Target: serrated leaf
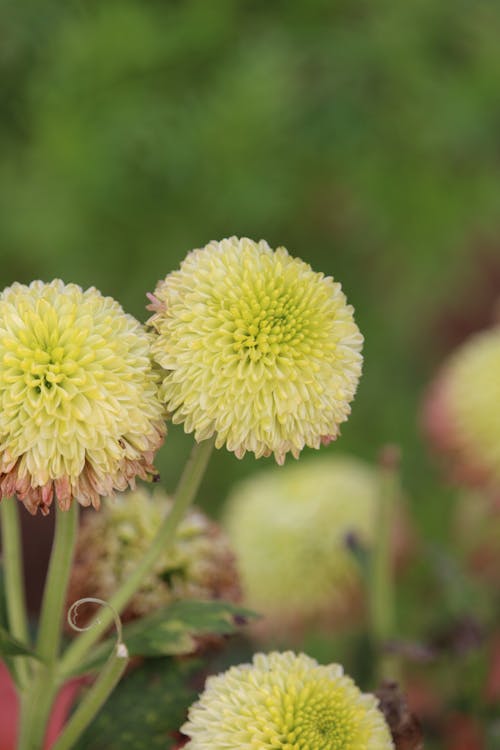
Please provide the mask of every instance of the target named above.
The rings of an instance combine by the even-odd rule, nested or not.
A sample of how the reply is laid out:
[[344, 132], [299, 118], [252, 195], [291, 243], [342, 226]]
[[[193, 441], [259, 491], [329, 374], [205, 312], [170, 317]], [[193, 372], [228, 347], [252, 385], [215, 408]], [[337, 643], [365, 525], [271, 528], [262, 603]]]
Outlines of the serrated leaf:
[[[158, 610], [152, 614], [124, 626], [123, 637], [131, 656], [155, 657], [188, 654], [194, 652], [197, 646], [196, 637], [207, 634], [222, 635], [234, 633], [242, 622], [257, 617], [255, 613], [236, 605], [221, 601], [181, 601]], [[104, 664], [115, 644], [115, 638], [110, 638], [95, 648], [89, 657], [73, 674], [82, 674], [98, 669]]]
[[190, 684], [193, 674], [200, 669], [200, 662], [195, 659], [183, 663], [167, 657], [147, 661], [124, 677], [99, 713], [77, 743], [74, 750], [159, 750], [172, 750], [178, 743], [176, 735], [185, 718], [188, 709], [198, 693]]

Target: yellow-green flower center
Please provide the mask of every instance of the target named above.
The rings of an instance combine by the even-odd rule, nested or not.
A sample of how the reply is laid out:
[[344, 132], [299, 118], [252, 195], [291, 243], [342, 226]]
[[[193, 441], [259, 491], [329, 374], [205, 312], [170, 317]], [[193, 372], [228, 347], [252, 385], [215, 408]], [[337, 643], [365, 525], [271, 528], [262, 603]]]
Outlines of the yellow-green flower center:
[[[255, 362], [264, 358], [267, 365], [282, 355], [296, 357], [312, 353], [316, 340], [320, 337], [321, 329], [317, 327], [317, 310], [311, 306], [311, 288], [304, 280], [285, 278], [281, 275], [284, 269], [279, 265], [271, 270], [268, 276], [256, 280], [252, 287], [248, 281], [244, 280], [241, 286], [242, 298], [229, 308], [225, 317], [234, 325], [233, 338], [233, 350]], [[316, 349], [315, 354], [321, 358], [326, 353]]]
[[289, 689], [285, 695], [275, 701], [275, 696], [270, 696], [267, 701], [270, 717], [276, 721], [276, 732], [280, 739], [280, 747], [301, 748], [309, 748], [313, 750], [348, 750], [359, 746], [359, 731], [356, 727], [355, 708], [346, 704], [343, 696], [332, 696], [328, 685], [317, 682], [313, 687], [309, 685], [299, 690]]
[[338, 665], [321, 666], [307, 656], [287, 653], [256, 654], [253, 663], [231, 668], [226, 673], [209, 679], [200, 700], [190, 708], [188, 721], [181, 730], [191, 738], [186, 747], [192, 750], [223, 750], [227, 748], [274, 750], [389, 750], [393, 747], [387, 726], [374, 697], [362, 693]]
[[170, 274], [158, 286], [152, 299], [155, 313], [150, 321], [157, 333], [153, 349], [154, 356], [166, 372], [161, 393], [174, 422], [184, 422], [186, 431], [194, 431], [198, 441], [217, 433], [216, 447], [225, 444], [240, 457], [249, 449], [259, 457], [273, 453], [280, 463], [289, 450], [296, 456], [305, 445], [318, 448], [323, 438], [334, 439], [338, 433], [339, 424], [347, 418], [361, 369], [361, 336], [338, 283], [313, 271], [305, 262], [290, 257], [284, 247], [274, 251], [264, 242], [232, 238], [192, 252], [177, 271]]
[[125, 314], [117, 302], [93, 289], [83, 292], [79, 286], [55, 280], [49, 284], [34, 282], [28, 287], [17, 283], [0, 294], [0, 478], [2, 493], [30, 497], [35, 505], [40, 501], [36, 488], [44, 488], [44, 504], [50, 504], [53, 480], [58, 482], [57, 497], [69, 499], [73, 494], [86, 502], [98, 502], [99, 495], [110, 494], [114, 488], [124, 489], [132, 477], [151, 469], [152, 450], [160, 444], [164, 430], [156, 375], [149, 354], [149, 336], [131, 316]]

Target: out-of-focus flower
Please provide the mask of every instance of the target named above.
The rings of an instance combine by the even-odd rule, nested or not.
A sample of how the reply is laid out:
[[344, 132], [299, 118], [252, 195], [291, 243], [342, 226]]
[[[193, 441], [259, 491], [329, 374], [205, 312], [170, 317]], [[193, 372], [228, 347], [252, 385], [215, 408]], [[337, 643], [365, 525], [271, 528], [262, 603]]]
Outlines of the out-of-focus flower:
[[[152, 496], [142, 488], [121, 495], [103, 504], [100, 513], [85, 513], [78, 535], [75, 559], [69, 586], [68, 601], [73, 602], [88, 595], [108, 600], [134, 569], [151, 544], [159, 527], [171, 509], [172, 501], [157, 487]], [[223, 599], [235, 601], [239, 598], [239, 585], [232, 552], [226, 537], [217, 525], [196, 509], [190, 509], [177, 528], [174, 542], [158, 558], [151, 573], [146, 577], [124, 612], [125, 620], [141, 616], [179, 599]]]
[[485, 750], [486, 746], [486, 742], [484, 728], [476, 717], [460, 713], [454, 713], [447, 716], [445, 720], [445, 729], [444, 746], [445, 750]]
[[55, 280], [50, 283], [35, 281], [28, 286], [16, 283], [2, 292], [0, 298], [0, 489], [2, 498], [16, 493], [32, 514], [39, 508], [46, 514], [55, 495], [62, 509], [67, 509], [73, 498], [85, 505], [99, 506], [100, 497], [125, 489], [139, 476], [144, 479], [156, 473], [151, 461], [165, 434], [163, 410], [158, 397], [158, 376], [150, 359], [150, 336], [134, 318], [124, 313], [119, 304], [94, 288], [84, 291], [77, 285]]
[[500, 568], [500, 495], [474, 490], [467, 490], [462, 493], [457, 502], [454, 521], [454, 538], [458, 548], [464, 556], [470, 570], [479, 577], [490, 582], [494, 585], [498, 585], [498, 576]]
[[328, 622], [353, 605], [353, 595], [360, 590], [360, 567], [351, 546], [369, 547], [375, 534], [378, 485], [378, 470], [355, 458], [336, 455], [312, 459], [277, 470], [268, 470], [255, 475], [236, 486], [228, 500], [226, 509], [225, 524], [237, 555], [246, 600], [249, 605], [266, 615], [266, 624], [281, 631], [285, 625], [323, 617]]
[[384, 681], [375, 693], [380, 702], [379, 707], [383, 714], [390, 729], [396, 750], [423, 750], [424, 746], [421, 726], [416, 716], [409, 709], [406, 697], [401, 691], [397, 682]]
[[500, 486], [500, 325], [469, 338], [446, 362], [429, 391], [424, 408], [424, 425], [433, 444], [446, 459], [452, 479], [472, 485]]
[[227, 672], [209, 678], [200, 699], [190, 709], [187, 721], [181, 729], [190, 739], [186, 746], [192, 750], [222, 750], [226, 748], [284, 750], [389, 750], [393, 745], [388, 727], [374, 695], [361, 693], [350, 677], [344, 675], [342, 667], [336, 664], [321, 666], [313, 659], [303, 654], [273, 652], [269, 654], [255, 654], [252, 663], [230, 668]]
[[240, 458], [249, 450], [259, 457], [274, 454], [278, 464], [283, 462], [288, 451], [297, 457], [305, 445], [316, 448], [337, 438], [339, 425], [347, 419], [360, 375], [362, 337], [353, 319], [353, 308], [348, 304], [339, 284], [319, 273], [299, 259], [292, 258], [283, 247], [273, 251], [266, 242], [233, 237], [190, 252], [178, 270], [169, 274], [150, 297], [154, 314], [149, 321], [157, 333], [152, 353], [165, 372], [161, 394], [174, 423], [184, 423], [185, 432], [194, 432], [197, 442], [216, 434], [216, 447], [225, 445]]

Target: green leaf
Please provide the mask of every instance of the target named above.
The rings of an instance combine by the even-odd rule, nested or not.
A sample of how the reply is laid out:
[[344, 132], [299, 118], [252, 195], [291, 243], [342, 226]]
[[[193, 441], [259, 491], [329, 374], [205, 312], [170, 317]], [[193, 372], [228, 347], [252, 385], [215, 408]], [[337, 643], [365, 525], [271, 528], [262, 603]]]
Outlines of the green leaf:
[[19, 641], [8, 633], [6, 629], [0, 626], [0, 657], [11, 656], [30, 656], [35, 657], [34, 652], [27, 648]]
[[[208, 634], [223, 635], [234, 633], [241, 624], [256, 617], [255, 613], [236, 605], [221, 601], [181, 601], [158, 610], [150, 615], [126, 625], [123, 630], [123, 638], [131, 656], [153, 657], [188, 654], [194, 652], [197, 647], [196, 637]], [[115, 644], [115, 638], [111, 637], [97, 646], [89, 657], [73, 674], [83, 674], [100, 668], [106, 660]]]
[[75, 750], [149, 750], [170, 750], [178, 744], [176, 735], [186, 716], [188, 708], [196, 698], [197, 692], [191, 684], [194, 673], [200, 670], [200, 660], [178, 661], [168, 657], [147, 661], [124, 677], [94, 720], [76, 744]]

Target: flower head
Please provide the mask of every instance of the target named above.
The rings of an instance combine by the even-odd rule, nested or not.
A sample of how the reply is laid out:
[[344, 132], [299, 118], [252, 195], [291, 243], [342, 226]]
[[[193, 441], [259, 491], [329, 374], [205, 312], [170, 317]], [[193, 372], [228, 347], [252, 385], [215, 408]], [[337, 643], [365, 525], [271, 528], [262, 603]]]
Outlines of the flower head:
[[340, 285], [322, 274], [313, 272], [309, 265], [290, 256], [283, 247], [273, 251], [266, 243], [232, 237], [191, 252], [177, 270], [160, 282], [151, 298], [154, 314], [149, 321], [157, 333], [152, 353], [165, 372], [161, 395], [174, 422], [183, 423], [186, 432], [194, 431], [196, 440], [201, 441], [216, 434], [216, 447], [225, 445], [240, 458], [249, 450], [259, 457], [274, 454], [279, 464], [290, 450], [296, 458], [305, 445], [315, 448], [338, 437], [340, 423], [347, 419], [360, 375], [362, 337], [353, 319], [353, 308], [347, 304]]
[[[72, 601], [90, 595], [107, 601], [133, 571], [155, 538], [158, 528], [171, 510], [172, 502], [161, 489], [156, 488], [152, 496], [142, 488], [118, 496], [104, 503], [100, 513], [85, 514], [78, 535], [75, 559], [70, 582], [68, 600]], [[125, 610], [125, 619], [132, 619], [147, 614], [178, 599], [208, 599], [222, 598], [233, 601], [239, 599], [239, 585], [232, 552], [226, 537], [217, 526], [200, 511], [193, 508], [188, 511], [177, 529], [174, 542], [158, 557], [152, 571], [144, 580]]]
[[28, 286], [16, 283], [0, 293], [0, 492], [2, 497], [16, 494], [33, 514], [39, 508], [46, 514], [55, 494], [62, 509], [67, 509], [74, 498], [84, 505], [92, 504], [98, 508], [100, 497], [126, 488], [138, 476], [145, 479], [156, 473], [152, 463], [154, 453], [162, 443], [165, 431], [162, 407], [158, 398], [158, 378], [149, 354], [150, 337], [135, 319], [125, 313], [117, 302], [93, 288], [84, 291], [77, 285], [56, 280], [49, 283], [34, 281]]
[[446, 459], [453, 479], [466, 484], [500, 486], [500, 326], [493, 328], [470, 337], [447, 361], [430, 389], [425, 406], [424, 421], [427, 432], [434, 445]]
[[223, 674], [209, 678], [201, 698], [190, 709], [187, 722], [181, 729], [190, 739], [186, 746], [192, 750], [223, 750], [227, 748], [274, 750], [389, 750], [393, 745], [387, 725], [374, 696], [362, 693], [338, 664], [321, 666], [313, 659], [303, 654], [273, 652], [269, 654], [255, 654], [253, 663], [233, 667]]
[[280, 470], [268, 470], [252, 476], [235, 487], [226, 506], [225, 524], [237, 555], [246, 600], [250, 606], [266, 615], [265, 624], [281, 633], [286, 625], [321, 618], [329, 622], [342, 611], [348, 614], [361, 583], [359, 566], [348, 544], [351, 539], [364, 546], [370, 546], [374, 533], [379, 483], [377, 471], [360, 460], [345, 456], [325, 456], [284, 467]]

